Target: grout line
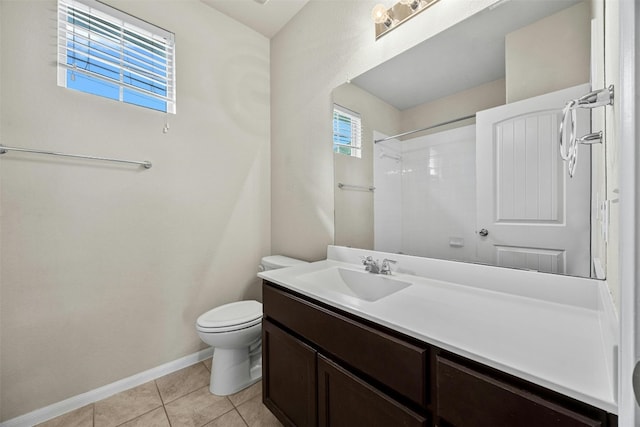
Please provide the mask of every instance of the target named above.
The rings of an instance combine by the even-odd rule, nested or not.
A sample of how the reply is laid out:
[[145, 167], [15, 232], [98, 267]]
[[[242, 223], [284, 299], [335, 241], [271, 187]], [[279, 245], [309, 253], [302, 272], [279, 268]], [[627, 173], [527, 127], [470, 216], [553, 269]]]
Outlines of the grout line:
[[168, 415], [168, 413], [166, 409], [165, 403], [161, 393], [159, 387], [157, 383], [157, 379], [155, 379], [154, 382], [162, 403], [162, 408], [166, 418], [167, 422], [169, 425], [169, 427], [171, 427], [172, 426], [171, 421]]
[[152, 412], [162, 407], [164, 408], [164, 404], [160, 406], [156, 407], [146, 412], [125, 421], [117, 425], [116, 427], [121, 426], [125, 424], [135, 420]]
[[[204, 386], [188, 391], [183, 394], [179, 395], [168, 401], [165, 401], [165, 400], [160, 392], [158, 385], [156, 381], [156, 387], [158, 388], [158, 392], [160, 393], [161, 400], [163, 404], [167, 404], [171, 403], [188, 395], [205, 387], [209, 387], [209, 383], [208, 383]], [[187, 369], [191, 367], [196, 367], [197, 363], [196, 364], [189, 366], [183, 369]], [[165, 377], [161, 377], [156, 380], [161, 379]], [[174, 373], [170, 374], [168, 375], [174, 375], [172, 374]], [[177, 381], [175, 382], [179, 382], [181, 381]]]
[[235, 409], [238, 413], [240, 416], [240, 417], [247, 427], [249, 427], [249, 423], [248, 422], [244, 417], [240, 411], [236, 408]]
[[211, 420], [206, 423], [205, 424], [205, 425], [210, 423], [232, 412], [232, 411], [236, 411], [235, 407], [231, 407], [233, 408], [228, 411]]
[[244, 422], [247, 427], [250, 427], [248, 423], [244, 418], [240, 412], [240, 411], [237, 410], [237, 408], [235, 409], [238, 414], [243, 422]]
[[168, 413], [165, 406], [164, 405], [163, 403], [163, 410], [165, 414], [167, 421], [170, 427], [172, 427], [171, 421], [168, 415]]
[[159, 387], [157, 383], [157, 379], [155, 380], [154, 381], [154, 385], [155, 384], [161, 399], [162, 405], [163, 410], [168, 424], [169, 424], [169, 427], [171, 427], [172, 426], [170, 418], [166, 409], [165, 403], [161, 393]]
[[229, 403], [230, 403], [232, 408], [235, 409], [236, 409], [236, 407], [231, 399], [227, 396], [225, 396], [225, 397]]
[[153, 381], [161, 401], [163, 407], [165, 404], [165, 402], [161, 392], [157, 383], [157, 379], [154, 379]]

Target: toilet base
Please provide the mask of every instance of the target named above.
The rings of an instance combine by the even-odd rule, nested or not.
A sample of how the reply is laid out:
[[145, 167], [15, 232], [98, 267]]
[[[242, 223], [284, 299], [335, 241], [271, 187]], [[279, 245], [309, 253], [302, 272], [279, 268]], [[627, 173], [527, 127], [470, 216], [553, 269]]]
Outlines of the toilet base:
[[261, 351], [254, 351], [250, 355], [249, 347], [239, 349], [229, 349], [215, 348], [213, 357], [210, 384], [209, 390], [212, 394], [220, 396], [225, 396], [233, 394], [246, 388], [259, 381], [262, 377], [262, 366]]

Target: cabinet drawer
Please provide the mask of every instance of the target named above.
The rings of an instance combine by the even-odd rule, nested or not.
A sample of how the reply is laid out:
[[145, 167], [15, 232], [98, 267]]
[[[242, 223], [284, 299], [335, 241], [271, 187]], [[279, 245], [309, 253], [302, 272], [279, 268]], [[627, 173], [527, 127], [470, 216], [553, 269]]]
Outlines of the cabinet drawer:
[[427, 427], [427, 419], [400, 404], [323, 356], [318, 356], [318, 427], [351, 427], [356, 426], [379, 427], [397, 426], [412, 427]]
[[330, 354], [423, 407], [428, 405], [428, 388], [426, 384], [429, 354], [426, 347], [420, 347], [375, 329], [342, 315], [333, 312], [275, 288], [266, 283], [263, 288], [264, 314], [312, 342]]
[[457, 363], [438, 356], [436, 363], [437, 389], [437, 412], [440, 417], [456, 427], [501, 426], [536, 427], [544, 426], [565, 427], [595, 427], [603, 425], [600, 421], [588, 418], [525, 390], [513, 386]]

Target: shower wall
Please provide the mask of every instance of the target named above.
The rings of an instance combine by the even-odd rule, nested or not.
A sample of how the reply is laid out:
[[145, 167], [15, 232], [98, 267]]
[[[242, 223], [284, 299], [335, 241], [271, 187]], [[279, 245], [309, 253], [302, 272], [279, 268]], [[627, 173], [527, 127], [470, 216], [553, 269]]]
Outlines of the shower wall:
[[[402, 231], [402, 149], [401, 142], [396, 139], [380, 142], [374, 145], [374, 159], [373, 163], [374, 173], [374, 184], [375, 188], [374, 197], [374, 249], [394, 253], [404, 252], [402, 244], [403, 240]], [[374, 130], [374, 140], [386, 138], [388, 136]]]
[[[374, 206], [375, 210], [376, 250], [407, 253], [426, 257], [470, 261], [475, 260], [476, 193], [475, 168], [475, 125], [472, 125], [407, 140], [377, 144], [374, 169], [376, 191]], [[391, 158], [397, 153], [401, 156], [401, 161]]]

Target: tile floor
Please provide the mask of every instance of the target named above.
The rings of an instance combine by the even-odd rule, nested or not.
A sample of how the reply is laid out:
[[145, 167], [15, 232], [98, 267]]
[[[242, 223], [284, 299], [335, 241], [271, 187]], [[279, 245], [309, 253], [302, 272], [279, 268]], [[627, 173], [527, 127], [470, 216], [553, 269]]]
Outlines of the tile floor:
[[211, 365], [211, 360], [209, 359], [152, 381], [73, 411], [38, 425], [40, 427], [193, 427], [277, 427], [282, 425], [262, 403], [262, 384], [259, 382], [248, 388], [228, 397], [220, 397], [211, 394], [208, 389]]

